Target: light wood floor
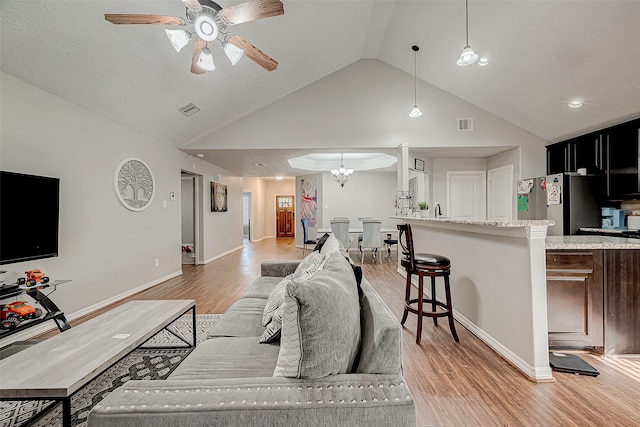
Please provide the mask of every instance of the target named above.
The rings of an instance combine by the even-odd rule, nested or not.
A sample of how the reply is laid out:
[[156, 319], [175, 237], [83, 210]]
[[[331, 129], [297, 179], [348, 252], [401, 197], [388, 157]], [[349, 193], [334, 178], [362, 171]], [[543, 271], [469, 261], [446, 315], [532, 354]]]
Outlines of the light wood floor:
[[[604, 358], [586, 353], [580, 353], [581, 357], [601, 372], [597, 378], [570, 374], [554, 373], [556, 383], [536, 384], [528, 380], [514, 368], [458, 323], [456, 325], [461, 343], [455, 344], [445, 321], [436, 326], [425, 318], [421, 346], [415, 344], [415, 316], [410, 315], [403, 332], [404, 373], [417, 403], [417, 426], [640, 426], [640, 358]], [[301, 249], [294, 248], [293, 239], [269, 239], [256, 243], [245, 243], [245, 248], [204, 266], [183, 265], [184, 274], [127, 299], [195, 299], [198, 313], [222, 313], [243, 294], [250, 284], [260, 273], [260, 262], [264, 260], [301, 258]], [[395, 263], [373, 264], [368, 256], [363, 266], [364, 274], [399, 319], [402, 315], [404, 279], [396, 271]]]

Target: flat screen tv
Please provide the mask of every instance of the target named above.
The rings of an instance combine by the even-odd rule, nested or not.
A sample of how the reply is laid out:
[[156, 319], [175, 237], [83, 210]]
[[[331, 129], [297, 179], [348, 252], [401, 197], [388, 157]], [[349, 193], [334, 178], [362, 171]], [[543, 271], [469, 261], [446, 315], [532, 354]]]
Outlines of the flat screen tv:
[[56, 178], [31, 175], [4, 171], [0, 171], [0, 264], [14, 263], [58, 256], [59, 218], [59, 194], [60, 180]]

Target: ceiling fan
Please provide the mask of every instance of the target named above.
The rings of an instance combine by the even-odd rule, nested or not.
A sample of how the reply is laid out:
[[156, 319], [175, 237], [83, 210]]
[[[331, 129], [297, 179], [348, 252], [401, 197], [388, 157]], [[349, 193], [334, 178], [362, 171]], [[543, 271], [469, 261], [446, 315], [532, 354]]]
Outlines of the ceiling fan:
[[181, 0], [187, 8], [185, 18], [162, 15], [134, 14], [105, 14], [105, 20], [115, 24], [149, 24], [172, 25], [185, 27], [193, 25], [195, 32], [185, 29], [165, 30], [172, 45], [179, 52], [196, 34], [196, 39], [192, 59], [191, 72], [195, 74], [203, 74], [207, 71], [214, 71], [215, 67], [211, 51], [211, 42], [217, 40], [221, 43], [225, 53], [234, 66], [244, 55], [268, 71], [276, 70], [278, 62], [238, 35], [226, 31], [227, 27], [256, 20], [284, 14], [283, 3], [279, 0], [253, 0], [223, 9], [216, 3], [210, 0]]

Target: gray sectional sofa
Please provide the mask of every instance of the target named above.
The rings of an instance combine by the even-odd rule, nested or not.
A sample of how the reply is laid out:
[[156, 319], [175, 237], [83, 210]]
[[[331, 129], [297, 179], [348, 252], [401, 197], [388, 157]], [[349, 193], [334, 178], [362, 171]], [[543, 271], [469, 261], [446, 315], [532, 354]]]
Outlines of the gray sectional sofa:
[[[111, 393], [90, 412], [88, 426], [155, 426], [416, 426], [415, 407], [412, 395], [402, 375], [401, 326], [364, 277], [357, 285], [357, 271], [340, 250], [320, 256], [320, 251], [316, 251], [314, 269], [322, 257], [322, 265], [312, 274], [305, 272], [301, 261], [263, 262], [261, 275], [246, 292], [220, 319], [209, 333], [209, 338], [199, 345], [166, 380], [130, 381]], [[266, 305], [273, 303], [277, 293], [281, 301], [267, 326], [263, 326]], [[274, 331], [275, 317], [281, 322], [280, 331]], [[303, 262], [309, 265], [309, 256]]]

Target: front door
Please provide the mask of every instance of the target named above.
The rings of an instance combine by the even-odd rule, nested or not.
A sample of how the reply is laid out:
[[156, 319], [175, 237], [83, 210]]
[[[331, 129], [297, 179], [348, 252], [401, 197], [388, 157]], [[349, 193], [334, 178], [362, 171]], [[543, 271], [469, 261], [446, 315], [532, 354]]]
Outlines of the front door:
[[276, 230], [277, 228], [276, 237], [294, 237], [294, 226], [295, 222], [294, 213], [294, 196], [289, 195], [287, 196], [276, 196]]

